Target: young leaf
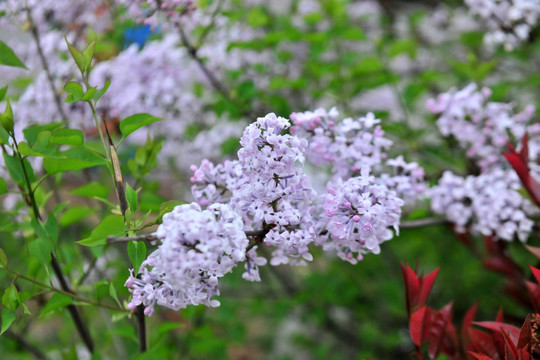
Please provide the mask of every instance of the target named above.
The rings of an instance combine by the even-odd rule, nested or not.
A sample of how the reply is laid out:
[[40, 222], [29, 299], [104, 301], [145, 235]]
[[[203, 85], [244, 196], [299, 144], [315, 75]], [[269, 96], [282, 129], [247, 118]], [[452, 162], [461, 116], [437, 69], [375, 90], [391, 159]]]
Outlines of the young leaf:
[[122, 133], [123, 139], [140, 128], [164, 119], [156, 117], [149, 114], [144, 113], [140, 113], [128, 117], [121, 121], [120, 125], [120, 129]]
[[64, 89], [69, 96], [64, 100], [67, 103], [73, 103], [81, 100], [84, 94], [83, 88], [82, 87], [79, 83], [75, 82], [69, 82], [65, 85]]
[[4, 99], [8, 89], [8, 86], [4, 86], [6, 87], [0, 89], [0, 103]]
[[117, 292], [113, 283], [111, 282], [110, 281], [109, 288], [109, 292], [110, 296], [114, 299], [119, 306], [122, 307], [122, 306], [118, 298], [117, 293]]
[[50, 264], [51, 259], [52, 241], [49, 239], [40, 237], [28, 243], [28, 250], [29, 254], [37, 259], [39, 263], [45, 266]]
[[172, 201], [167, 201], [161, 204], [159, 214], [155, 222], [157, 224], [161, 224], [163, 216], [167, 213], [172, 212], [175, 207], [179, 205], [186, 204], [186, 202], [174, 200], [170, 200]]
[[60, 224], [65, 227], [82, 220], [96, 212], [96, 209], [85, 206], [71, 206], [60, 218]]
[[73, 171], [95, 166], [103, 165], [107, 163], [107, 161], [87, 148], [82, 147], [80, 148], [73, 149], [60, 153], [65, 158], [56, 158], [46, 157], [44, 160], [44, 169], [50, 174], [68, 171]]
[[77, 195], [90, 198], [96, 198], [94, 197], [106, 199], [109, 193], [109, 188], [101, 183], [95, 182], [90, 182], [78, 188], [71, 190], [71, 194]]
[[85, 59], [86, 63], [85, 71], [89, 71], [94, 53], [96, 42], [94, 41], [92, 41], [86, 48], [82, 53]]
[[81, 73], [85, 72], [87, 68], [87, 64], [85, 55], [80, 51], [74, 47], [69, 43], [67, 39], [65, 39], [66, 42], [68, 46], [68, 48], [75, 62]]
[[19, 67], [24, 69], [28, 69], [27, 68], [22, 62], [15, 54], [11, 48], [6, 44], [4, 42], [0, 41], [0, 65], [5, 65], [15, 67]]
[[0, 178], [0, 195], [3, 194], [5, 194], [7, 191], [7, 186], [6, 181], [2, 178]]
[[123, 216], [119, 215], [109, 215], [92, 231], [91, 236], [76, 243], [87, 246], [93, 246], [102, 245], [106, 244], [106, 238], [109, 236], [117, 236], [125, 233], [126, 229], [124, 224], [124, 220]]
[[6, 99], [6, 105], [5, 109], [3, 113], [0, 113], [0, 123], [3, 128], [9, 133], [13, 132], [14, 125], [14, 121], [12, 108], [9, 99]]
[[4, 307], [10, 310], [15, 311], [18, 307], [20, 303], [20, 300], [18, 291], [14, 284], [12, 283], [5, 291], [3, 296], [2, 299], [2, 303]]
[[129, 207], [133, 213], [134, 212], [138, 209], [138, 195], [137, 193], [130, 185], [126, 183], [126, 197]]
[[1, 314], [2, 326], [1, 325], [0, 335], [2, 335], [11, 325], [16, 318], [16, 316], [15, 312], [8, 310], [7, 308], [3, 308], [0, 314]]
[[39, 317], [41, 318], [56, 311], [57, 310], [69, 305], [73, 304], [73, 299], [69, 296], [61, 293], [57, 293], [52, 296], [48, 302], [44, 307]]
[[105, 83], [103, 88], [96, 91], [95, 96], [94, 94], [94, 99], [96, 102], [100, 100], [101, 97], [105, 94], [108, 89], [110, 85], [110, 81], [108, 79]]
[[135, 274], [137, 274], [142, 263], [146, 257], [146, 246], [144, 242], [140, 241], [131, 241], [128, 245], [128, 254], [131, 261], [134, 267]]
[[4, 249], [0, 248], [0, 268], [5, 267], [8, 265], [8, 260], [7, 256], [3, 250]]
[[66, 128], [62, 128], [54, 131], [51, 136], [49, 140], [51, 143], [67, 145], [82, 145], [84, 142], [84, 134], [79, 130]]

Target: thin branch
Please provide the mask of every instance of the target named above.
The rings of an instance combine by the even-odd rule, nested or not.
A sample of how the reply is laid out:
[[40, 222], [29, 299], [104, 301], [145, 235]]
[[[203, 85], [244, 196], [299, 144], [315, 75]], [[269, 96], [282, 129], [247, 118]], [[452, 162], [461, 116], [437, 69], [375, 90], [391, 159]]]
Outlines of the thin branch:
[[[39, 286], [50, 290], [59, 293], [69, 296], [78, 301], [101, 307], [113, 310], [125, 312], [128, 310], [115, 306], [107, 304], [101, 303], [97, 301], [80, 296], [70, 291], [66, 291], [38, 281], [21, 274], [20, 274], [13, 270], [7, 267], [4, 268], [10, 272], [18, 278], [25, 280]], [[73, 305], [67, 305], [70, 306], [76, 307]]]
[[144, 309], [144, 305], [140, 304], [142, 305], [137, 306], [136, 310], [136, 314], [137, 322], [139, 330], [138, 334], [139, 342], [139, 352], [142, 353], [146, 352], [147, 348], [146, 339], [145, 318]]
[[444, 225], [449, 225], [451, 224], [448, 220], [439, 218], [424, 218], [422, 219], [406, 221], [401, 222], [399, 226], [400, 229], [409, 229], [423, 227], [431, 226]]
[[145, 241], [150, 242], [158, 240], [158, 238], [151, 234], [147, 234], [149, 235], [142, 235], [130, 237], [117, 237], [109, 236], [107, 239], [107, 244], [121, 243], [125, 243], [133, 241]]
[[61, 117], [63, 122], [67, 123], [68, 119], [64, 111], [62, 106], [62, 102], [60, 98], [57, 90], [54, 83], [54, 80], [51, 73], [48, 62], [44, 54], [41, 44], [40, 35], [31, 15], [31, 10], [27, 5], [24, 10], [26, 11], [27, 18], [30, 25], [30, 30], [37, 48], [38, 54], [44, 70], [46, 74], [49, 85], [54, 98], [55, 103], [58, 111]]
[[199, 67], [203, 72], [209, 81], [211, 85], [229, 101], [235, 103], [231, 97], [228, 90], [225, 87], [215, 76], [210, 70], [204, 62], [198, 55], [198, 50], [191, 42], [186, 35], [184, 31], [181, 26], [178, 26], [179, 31], [181, 39], [183, 44], [187, 49], [190, 56], [195, 60]]
[[38, 348], [27, 341], [23, 336], [12, 331], [13, 330], [9, 330], [4, 334], [7, 336], [13, 339], [23, 348], [33, 355], [35, 359], [42, 360], [46, 360], [47, 358], [43, 352]]

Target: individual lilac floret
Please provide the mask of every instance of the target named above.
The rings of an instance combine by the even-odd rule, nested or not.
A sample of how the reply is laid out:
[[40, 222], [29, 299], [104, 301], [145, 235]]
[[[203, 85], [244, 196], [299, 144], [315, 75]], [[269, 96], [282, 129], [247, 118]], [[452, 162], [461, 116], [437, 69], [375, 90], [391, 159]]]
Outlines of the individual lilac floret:
[[176, 206], [173, 211], [164, 215], [163, 222], [154, 235], [163, 242], [158, 249], [148, 257], [139, 270], [140, 279], [131, 275], [126, 284], [133, 296], [129, 306], [132, 309], [142, 303], [146, 308], [145, 313], [151, 315], [156, 304], [177, 310], [191, 304], [196, 305], [202, 304], [212, 307], [219, 306], [219, 301], [211, 299], [215, 295], [219, 295], [218, 279], [231, 271], [238, 262], [245, 260], [248, 243], [240, 216], [227, 205], [213, 204], [205, 211], [195, 203]]
[[247, 127], [240, 141], [242, 147], [238, 153], [239, 162], [243, 174], [250, 179], [233, 192], [232, 206], [242, 214], [248, 230], [268, 229], [264, 243], [275, 248], [271, 262], [274, 266], [281, 263], [302, 263], [302, 260], [311, 260], [312, 256], [308, 252], [307, 246], [313, 239], [314, 234], [310, 227], [311, 222], [305, 209], [309, 204], [312, 193], [310, 181], [303, 171], [304, 156], [307, 146], [307, 140], [281, 133], [291, 125], [288, 120], [272, 113], [261, 118]]
[[394, 233], [388, 227], [393, 227], [397, 233], [401, 214], [401, 208], [404, 203], [402, 199], [398, 198], [395, 192], [389, 189], [384, 185], [375, 183], [375, 179], [369, 175], [369, 170], [365, 167], [361, 172], [361, 176], [352, 178], [342, 183], [336, 182], [333, 187], [329, 187], [324, 208], [329, 219], [327, 229], [330, 235], [329, 240], [322, 245], [325, 250], [335, 248], [341, 258], [354, 264], [362, 258], [362, 254], [369, 253], [379, 254], [381, 243], [392, 238]]
[[[490, 102], [491, 90], [483, 87], [479, 92], [475, 84], [471, 84], [460, 91], [451, 90], [447, 93], [440, 94], [436, 99], [430, 99], [427, 104], [428, 109], [439, 117], [437, 121], [438, 128], [442, 135], [455, 137], [461, 146], [467, 150], [467, 156], [476, 160], [483, 173], [503, 164], [508, 164], [501, 154], [507, 142], [509, 133], [517, 139], [521, 139], [527, 131], [530, 136], [533, 147], [540, 132], [538, 125], [532, 125], [531, 120], [535, 111], [534, 106], [529, 106], [522, 112], [514, 114], [513, 104]], [[533, 158], [537, 154], [531, 153]], [[537, 151], [537, 147], [531, 151]]]
[[190, 170], [194, 173], [190, 180], [193, 184], [191, 190], [196, 201], [203, 207], [213, 203], [229, 203], [233, 192], [243, 185], [249, 179], [243, 175], [242, 169], [238, 161], [226, 161], [221, 164], [214, 165], [211, 161], [204, 159], [199, 167], [192, 164]]
[[533, 204], [518, 192], [521, 186], [519, 179], [513, 170], [494, 169], [493, 171], [476, 176], [469, 176], [465, 178], [455, 175], [448, 171], [444, 173], [438, 184], [429, 190], [428, 195], [431, 199], [431, 206], [433, 211], [438, 214], [445, 215], [448, 220], [455, 224], [456, 231], [462, 233], [469, 231], [486, 236], [493, 236], [497, 239], [511, 241], [517, 236], [522, 242], [526, 241], [533, 227], [533, 221], [529, 218], [538, 211]]
[[323, 109], [318, 109], [314, 112], [296, 113], [290, 114], [294, 125], [290, 132], [308, 140], [309, 146], [308, 159], [316, 165], [331, 164], [333, 175], [346, 179], [358, 175], [361, 167], [379, 168], [387, 156], [386, 152], [392, 144], [390, 140], [384, 137], [384, 132], [379, 124], [380, 120], [375, 117], [373, 113], [369, 113], [364, 117], [357, 119], [347, 118], [340, 122], [336, 121], [339, 114], [334, 107], [328, 113]]

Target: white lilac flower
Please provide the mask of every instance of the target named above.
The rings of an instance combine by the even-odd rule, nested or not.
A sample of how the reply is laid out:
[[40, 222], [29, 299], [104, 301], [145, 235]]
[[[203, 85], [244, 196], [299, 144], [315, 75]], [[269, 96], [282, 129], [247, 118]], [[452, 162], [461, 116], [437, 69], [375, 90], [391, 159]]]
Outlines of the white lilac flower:
[[433, 211], [438, 214], [445, 215], [448, 220], [455, 224], [456, 231], [462, 233], [469, 231], [486, 236], [493, 236], [497, 239], [510, 241], [517, 237], [524, 243], [532, 230], [533, 221], [529, 218], [538, 211], [531, 202], [520, 194], [517, 190], [522, 186], [514, 170], [493, 169], [493, 171], [476, 176], [460, 177], [448, 171], [444, 173], [438, 184], [429, 190], [428, 195], [431, 199], [431, 206]]
[[330, 235], [322, 245], [324, 250], [336, 249], [341, 258], [354, 264], [363, 257], [364, 253], [380, 253], [380, 243], [392, 239], [394, 233], [388, 227], [393, 227], [397, 233], [402, 209], [404, 202], [395, 193], [384, 185], [375, 183], [375, 178], [369, 174], [369, 170], [365, 167], [361, 172], [361, 176], [351, 178], [345, 182], [337, 181], [329, 187], [324, 206], [328, 218], [327, 229]]
[[540, 3], [536, 0], [465, 0], [471, 11], [479, 16], [485, 21], [489, 31], [484, 38], [485, 42], [490, 45], [496, 45], [503, 44], [506, 50], [511, 51], [522, 43], [527, 41], [531, 32], [537, 24], [540, 14]]
[[248, 243], [240, 216], [227, 205], [213, 204], [203, 211], [197, 203], [176, 206], [173, 211], [164, 215], [163, 220], [155, 235], [161, 242], [159, 248], [151, 254], [141, 266], [138, 278], [132, 273], [126, 283], [133, 297], [128, 307], [132, 309], [141, 304], [146, 307], [145, 314], [152, 315], [155, 304], [177, 310], [191, 304], [196, 305], [202, 304], [213, 307], [219, 306], [219, 301], [211, 298], [219, 294], [218, 279], [231, 271], [238, 262], [245, 260]]
[[514, 113], [512, 104], [488, 101], [492, 91], [488, 88], [483, 88], [478, 92], [476, 84], [471, 84], [458, 91], [453, 90], [439, 95], [436, 99], [430, 99], [427, 104], [428, 109], [438, 116], [437, 125], [442, 135], [455, 137], [461, 147], [467, 151], [467, 156], [475, 160], [482, 171], [487, 172], [494, 168], [503, 166], [506, 162], [501, 154], [509, 140], [508, 134], [519, 140], [528, 132], [531, 139], [531, 158], [535, 158], [537, 152], [540, 132], [538, 126], [531, 123], [535, 110], [534, 106], [529, 106], [520, 113]]
[[116, 0], [118, 3], [126, 6], [130, 16], [136, 19], [138, 22], [154, 26], [161, 25], [168, 22], [175, 23], [181, 21], [183, 17], [191, 15], [196, 8], [195, 4], [193, 0], [161, 0], [157, 1], [153, 0]]

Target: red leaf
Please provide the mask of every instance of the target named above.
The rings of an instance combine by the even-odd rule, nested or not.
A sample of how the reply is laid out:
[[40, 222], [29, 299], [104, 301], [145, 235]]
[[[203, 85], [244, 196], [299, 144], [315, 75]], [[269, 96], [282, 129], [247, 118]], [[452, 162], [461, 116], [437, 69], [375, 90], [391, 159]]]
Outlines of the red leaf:
[[420, 279], [420, 294], [418, 302], [418, 306], [423, 306], [425, 303], [429, 295], [435, 280], [440, 270], [440, 267], [439, 267], [425, 277]]
[[494, 359], [490, 357], [483, 354], [473, 352], [469, 351], [469, 355], [470, 354], [476, 358], [474, 359], [481, 360], [494, 360]]
[[535, 268], [530, 265], [529, 266], [529, 267], [531, 270], [538, 284], [539, 282], [540, 284], [540, 269]]
[[504, 339], [505, 359], [506, 360], [517, 360], [518, 354], [518, 352], [515, 344], [513, 340], [508, 333], [503, 331], [502, 334]]
[[496, 318], [495, 322], [503, 322], [503, 308], [501, 307], [498, 312]]
[[448, 335], [447, 330], [447, 325], [451, 322], [451, 318], [452, 304], [448, 304], [443, 308], [439, 311], [434, 313], [434, 314], [429, 331], [428, 340], [428, 354], [432, 359], [436, 358], [439, 354], [441, 350], [444, 339]]
[[410, 318], [409, 324], [409, 328], [411, 335], [411, 337], [415, 345], [420, 346], [425, 342], [427, 338], [427, 334], [430, 326], [431, 318], [431, 309], [425, 306], [414, 312]]
[[514, 344], [516, 343], [520, 333], [520, 329], [512, 325], [500, 322], [485, 321], [481, 322], [474, 322], [474, 324], [491, 330], [496, 332], [500, 334], [508, 334], [512, 340]]
[[526, 348], [529, 353], [531, 352], [532, 334], [532, 330], [530, 321], [530, 317], [528, 314], [527, 317], [520, 331], [517, 347], [518, 349], [522, 349]]
[[420, 283], [416, 273], [412, 270], [408, 264], [401, 264], [401, 269], [404, 281], [405, 286], [406, 300], [407, 311], [409, 316], [414, 306], [416, 306], [416, 301], [420, 287]]
[[463, 319], [461, 326], [461, 331], [460, 335], [461, 337], [461, 341], [466, 347], [470, 342], [469, 333], [468, 331], [470, 327], [471, 327], [474, 320], [478, 305], [476, 302], [467, 312]]
[[526, 280], [525, 284], [530, 296], [531, 300], [531, 301], [536, 312], [540, 312], [540, 286], [537, 284]]
[[485, 332], [473, 328], [469, 328], [469, 336], [471, 341], [470, 345], [465, 348], [468, 350], [472, 350], [486, 354], [494, 358], [498, 358], [499, 351], [498, 351], [496, 342], [495, 338], [491, 335]]

